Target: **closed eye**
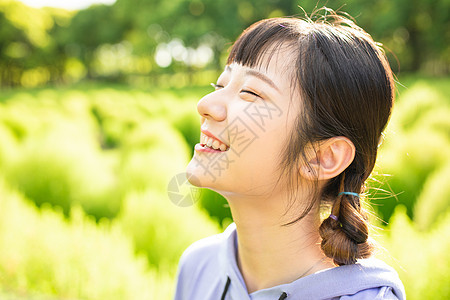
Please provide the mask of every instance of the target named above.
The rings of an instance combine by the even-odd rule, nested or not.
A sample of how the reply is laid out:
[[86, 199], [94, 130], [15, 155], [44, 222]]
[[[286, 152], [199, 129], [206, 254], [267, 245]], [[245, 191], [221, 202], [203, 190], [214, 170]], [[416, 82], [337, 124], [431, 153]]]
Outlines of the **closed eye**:
[[260, 95], [252, 91], [248, 90], [241, 90], [241, 93], [245, 93], [258, 97], [260, 97]]
[[216, 83], [211, 83], [211, 86], [216, 90], [218, 90], [224, 88], [224, 86], [223, 85], [215, 84]]
[[[253, 96], [261, 98], [262, 97], [258, 94], [250, 90], [241, 90], [240, 93], [245, 93], [250, 95]], [[219, 84], [211, 83], [210, 84], [216, 91], [221, 89], [225, 87], [224, 86]]]

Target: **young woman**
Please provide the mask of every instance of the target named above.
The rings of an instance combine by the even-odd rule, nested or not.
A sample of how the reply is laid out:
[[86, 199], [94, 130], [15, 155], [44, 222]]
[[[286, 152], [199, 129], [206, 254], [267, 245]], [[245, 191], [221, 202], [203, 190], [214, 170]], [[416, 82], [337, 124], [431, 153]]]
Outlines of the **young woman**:
[[242, 299], [405, 299], [404, 288], [395, 271], [381, 261], [370, 257], [373, 249], [362, 203], [365, 196], [365, 182], [373, 169], [381, 136], [390, 116], [394, 97], [393, 75], [383, 52], [368, 34], [349, 20], [326, 9], [326, 15], [313, 22], [309, 19], [277, 18], [257, 22], [244, 31], [232, 47], [225, 70], [214, 85], [215, 90], [198, 102], [198, 111], [201, 116], [201, 139], [187, 168], [189, 180], [194, 185], [211, 189], [223, 195], [229, 203], [234, 222], [221, 234], [198, 241], [186, 250], [180, 261], [175, 300]]

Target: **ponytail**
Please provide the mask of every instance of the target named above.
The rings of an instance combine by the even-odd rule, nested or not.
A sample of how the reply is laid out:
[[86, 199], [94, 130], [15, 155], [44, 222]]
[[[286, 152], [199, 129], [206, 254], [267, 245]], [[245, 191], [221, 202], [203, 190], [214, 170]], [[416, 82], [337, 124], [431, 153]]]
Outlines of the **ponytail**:
[[[353, 264], [357, 259], [369, 257], [373, 250], [373, 246], [368, 237], [369, 230], [366, 213], [361, 206], [359, 193], [347, 192], [340, 192], [336, 198], [331, 211], [331, 215], [323, 221], [319, 229], [319, 232], [322, 239], [321, 245], [322, 251], [338, 265]], [[341, 190], [344, 186], [345, 173], [341, 174]]]

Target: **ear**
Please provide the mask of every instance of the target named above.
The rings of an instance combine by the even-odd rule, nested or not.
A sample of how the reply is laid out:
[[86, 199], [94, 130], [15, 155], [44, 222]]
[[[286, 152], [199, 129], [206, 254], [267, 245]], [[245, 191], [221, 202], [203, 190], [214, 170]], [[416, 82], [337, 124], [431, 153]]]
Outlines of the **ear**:
[[[302, 176], [309, 179], [313, 179], [326, 180], [337, 176], [345, 170], [352, 162], [355, 156], [355, 146], [347, 137], [334, 137], [320, 142], [315, 146], [315, 151], [309, 150], [307, 153], [309, 167], [306, 165], [301, 167], [300, 170]], [[311, 167], [314, 172], [312, 172]]]

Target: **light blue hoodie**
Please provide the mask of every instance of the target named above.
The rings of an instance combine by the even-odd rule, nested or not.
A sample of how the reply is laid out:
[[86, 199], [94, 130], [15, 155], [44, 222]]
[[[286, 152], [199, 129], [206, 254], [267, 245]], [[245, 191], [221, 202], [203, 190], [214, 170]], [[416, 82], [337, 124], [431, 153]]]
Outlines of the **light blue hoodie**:
[[405, 299], [405, 293], [404, 288], [395, 270], [390, 267], [383, 262], [374, 258], [358, 260], [356, 264], [342, 266], [320, 271], [296, 280], [288, 284], [284, 284], [270, 288], [261, 290], [248, 294], [244, 281], [236, 263], [237, 237], [235, 224], [231, 224], [223, 233], [203, 239], [191, 245], [182, 255], [179, 266], [175, 300], [270, 300], [313, 299], [350, 299], [354, 300], [365, 299]]

